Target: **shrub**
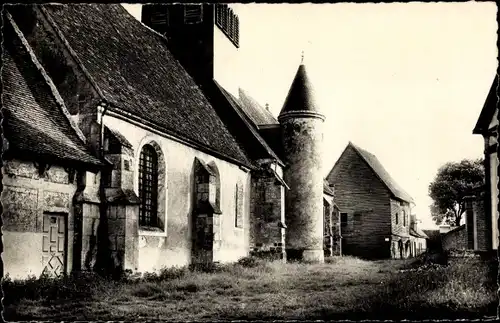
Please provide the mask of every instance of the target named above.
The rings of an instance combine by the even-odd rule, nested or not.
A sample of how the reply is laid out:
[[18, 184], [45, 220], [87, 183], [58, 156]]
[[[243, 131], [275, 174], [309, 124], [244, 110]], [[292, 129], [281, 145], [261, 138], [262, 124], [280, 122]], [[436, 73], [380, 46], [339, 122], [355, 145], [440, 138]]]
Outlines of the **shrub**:
[[184, 278], [189, 271], [187, 267], [168, 267], [170, 268], [165, 268], [161, 269], [159, 274], [158, 277], [160, 280], [170, 280]]
[[255, 257], [242, 257], [244, 258], [240, 258], [237, 263], [241, 266], [245, 268], [255, 268], [263, 265], [264, 263], [264, 261]]
[[107, 281], [98, 275], [91, 273], [76, 273], [68, 276], [54, 277], [44, 274], [39, 277], [33, 276], [23, 280], [12, 280], [9, 276], [4, 277], [2, 285], [5, 297], [4, 302], [5, 305], [11, 304], [23, 299], [48, 301], [62, 299], [84, 299], [93, 297], [97, 291], [106, 289], [112, 282]]

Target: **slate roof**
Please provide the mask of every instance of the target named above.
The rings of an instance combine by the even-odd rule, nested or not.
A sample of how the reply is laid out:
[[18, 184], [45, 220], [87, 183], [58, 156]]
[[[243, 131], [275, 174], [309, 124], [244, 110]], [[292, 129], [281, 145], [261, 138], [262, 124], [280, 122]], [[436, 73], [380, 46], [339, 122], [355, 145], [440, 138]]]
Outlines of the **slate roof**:
[[215, 86], [220, 92], [230, 105], [235, 112], [240, 116], [246, 124], [249, 130], [254, 137], [260, 144], [269, 156], [276, 159], [279, 163], [283, 164], [283, 163], [276, 153], [269, 145], [264, 139], [258, 131], [258, 129], [250, 124], [252, 121], [248, 115], [245, 112], [241, 105], [240, 101], [236, 97], [226, 90], [218, 82], [214, 80], [213, 82]]
[[351, 146], [366, 162], [369, 166], [379, 178], [382, 182], [396, 198], [400, 199], [407, 202], [414, 202], [412, 197], [394, 180], [379, 161], [376, 156], [365, 150], [349, 142], [349, 146]]
[[238, 145], [192, 78], [188, 74], [167, 48], [165, 39], [135, 19], [119, 4], [80, 4], [54, 5], [50, 4], [43, 7], [67, 41], [81, 63], [106, 100], [113, 105], [110, 109], [117, 108], [159, 126], [164, 131], [179, 138], [186, 139], [196, 143], [198, 147], [206, 147], [243, 165], [252, 165], [239, 145]]
[[239, 88], [239, 102], [242, 109], [245, 113], [253, 122], [257, 127], [265, 125], [279, 125], [279, 124], [275, 117], [271, 114], [272, 113], [257, 102], [257, 101], [244, 90], [241, 88]]
[[282, 109], [280, 113], [280, 116], [287, 112], [296, 111], [301, 111], [318, 112], [318, 108], [314, 98], [314, 90], [311, 84], [307, 75], [306, 69], [304, 64], [301, 64], [298, 69], [294, 78]]
[[488, 94], [475, 127], [473, 130], [473, 134], [480, 134], [486, 132], [489, 125], [492, 119], [497, 108], [498, 99], [497, 94], [498, 81], [498, 77], [496, 74]]
[[108, 126], [105, 126], [105, 127], [116, 139], [121, 145], [128, 148], [132, 148], [133, 147], [131, 143], [127, 140], [125, 136], [123, 135], [118, 131]]
[[62, 160], [99, 166], [105, 164], [93, 155], [71, 125], [69, 120], [57, 100], [55, 95], [43, 73], [43, 69], [36, 59], [32, 56], [19, 37], [14, 31], [12, 26], [6, 19], [4, 33], [4, 44], [2, 53], [3, 113], [4, 117], [3, 124], [4, 135], [8, 142], [7, 153], [14, 155], [23, 154], [29, 156], [35, 155]]

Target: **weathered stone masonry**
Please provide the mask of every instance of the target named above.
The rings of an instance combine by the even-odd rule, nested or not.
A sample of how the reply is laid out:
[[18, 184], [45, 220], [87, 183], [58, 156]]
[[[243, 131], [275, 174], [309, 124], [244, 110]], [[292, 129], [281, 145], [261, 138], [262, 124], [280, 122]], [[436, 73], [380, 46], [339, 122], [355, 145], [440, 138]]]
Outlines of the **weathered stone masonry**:
[[323, 117], [315, 113], [309, 113], [296, 113], [280, 114], [280, 121], [282, 125], [284, 147], [287, 166], [284, 172], [284, 180], [292, 189], [285, 195], [287, 226], [286, 236], [287, 244], [287, 258], [291, 259], [296, 258], [306, 260], [322, 262], [324, 258], [323, 243], [324, 218], [323, 203], [323, 185], [321, 151], [322, 145], [322, 129]]
[[[53, 274], [68, 273], [75, 270], [91, 269], [95, 262], [95, 251], [92, 243], [95, 239], [99, 215], [96, 204], [99, 200], [97, 192], [98, 175], [89, 172], [77, 173], [73, 170], [56, 165], [48, 166], [44, 172], [40, 172], [33, 162], [14, 160], [4, 161], [3, 177], [4, 189], [2, 193], [2, 200], [4, 207], [3, 220], [3, 237], [10, 247], [5, 249], [3, 255], [6, 272], [13, 276], [39, 275], [45, 271]], [[56, 265], [54, 261], [47, 263], [50, 259], [46, 257], [44, 248], [49, 241], [53, 242], [52, 237], [45, 230], [49, 224], [51, 215], [60, 219], [59, 231], [66, 242], [58, 245], [59, 256], [62, 266]]]
[[251, 250], [250, 254], [261, 257], [271, 259], [285, 259], [285, 229], [282, 227], [285, 222], [284, 203], [285, 187], [278, 180], [274, 171], [270, 168], [269, 164], [264, 164], [261, 169], [254, 171], [252, 178], [250, 222], [250, 244]]

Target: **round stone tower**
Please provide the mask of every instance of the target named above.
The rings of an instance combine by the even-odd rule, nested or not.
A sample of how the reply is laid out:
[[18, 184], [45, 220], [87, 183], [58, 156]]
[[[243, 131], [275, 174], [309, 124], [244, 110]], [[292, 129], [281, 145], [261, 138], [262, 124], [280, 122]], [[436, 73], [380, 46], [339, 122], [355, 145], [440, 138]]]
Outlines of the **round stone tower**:
[[290, 188], [286, 193], [285, 199], [286, 243], [287, 260], [299, 260], [309, 262], [324, 262], [323, 239], [324, 234], [323, 195], [323, 169], [321, 156], [323, 141], [323, 125], [325, 116], [319, 112], [314, 101], [313, 90], [307, 76], [305, 67], [303, 63], [299, 67], [282, 109], [278, 118], [281, 127], [285, 166], [284, 179]]

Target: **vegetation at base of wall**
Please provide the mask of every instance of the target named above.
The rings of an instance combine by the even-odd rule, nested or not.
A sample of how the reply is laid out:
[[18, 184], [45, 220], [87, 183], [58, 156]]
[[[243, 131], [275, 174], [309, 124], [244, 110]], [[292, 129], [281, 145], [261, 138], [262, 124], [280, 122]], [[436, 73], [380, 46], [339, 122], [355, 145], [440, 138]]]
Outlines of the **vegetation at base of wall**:
[[166, 268], [158, 272], [139, 275], [128, 274], [117, 280], [107, 280], [95, 274], [83, 274], [57, 279], [42, 277], [22, 281], [7, 279], [3, 282], [5, 312], [4, 317], [8, 320], [48, 319], [53, 320], [98, 319], [113, 320], [156, 319], [179, 320], [262, 319], [347, 319], [358, 318], [387, 319], [410, 318], [430, 319], [447, 318], [478, 318], [496, 314], [496, 285], [497, 261], [474, 258], [448, 258], [446, 263], [441, 263], [430, 256], [422, 256], [416, 259], [401, 260], [367, 261], [352, 257], [333, 257], [324, 264], [312, 264], [267, 262], [254, 258], [245, 258], [234, 264], [217, 264], [209, 268]]

